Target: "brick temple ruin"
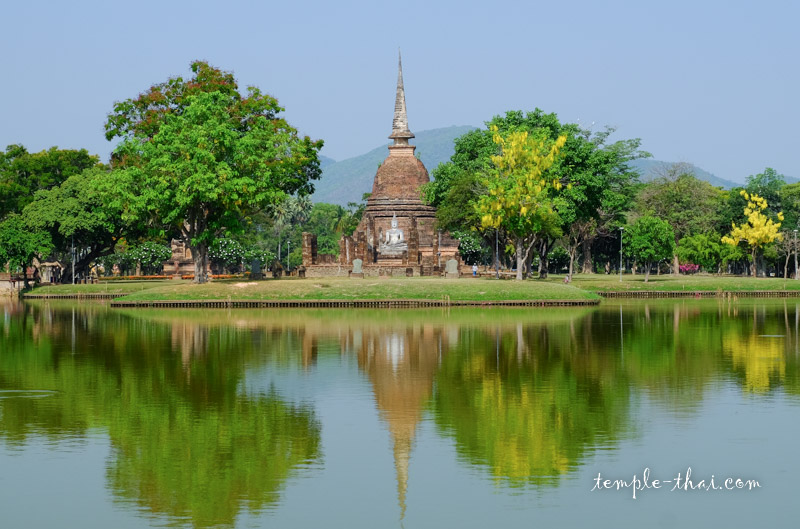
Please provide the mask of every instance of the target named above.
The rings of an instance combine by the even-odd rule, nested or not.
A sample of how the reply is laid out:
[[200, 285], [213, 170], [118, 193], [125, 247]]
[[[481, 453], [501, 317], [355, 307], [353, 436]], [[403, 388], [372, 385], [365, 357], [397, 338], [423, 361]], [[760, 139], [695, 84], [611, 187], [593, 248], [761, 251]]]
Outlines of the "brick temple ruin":
[[389, 137], [394, 143], [388, 146], [389, 155], [380, 166], [375, 176], [371, 195], [367, 203], [362, 219], [352, 236], [343, 236], [339, 242], [339, 256], [328, 254], [318, 254], [316, 236], [310, 233], [303, 233], [303, 266], [307, 277], [360, 275], [369, 276], [420, 276], [443, 275], [447, 260], [455, 259], [461, 264], [458, 249], [458, 242], [447, 233], [436, 229], [436, 208], [425, 204], [421, 198], [420, 187], [430, 181], [427, 170], [414, 153], [416, 147], [408, 142], [414, 135], [408, 127], [401, 61], [399, 61], [396, 97], [392, 133]]

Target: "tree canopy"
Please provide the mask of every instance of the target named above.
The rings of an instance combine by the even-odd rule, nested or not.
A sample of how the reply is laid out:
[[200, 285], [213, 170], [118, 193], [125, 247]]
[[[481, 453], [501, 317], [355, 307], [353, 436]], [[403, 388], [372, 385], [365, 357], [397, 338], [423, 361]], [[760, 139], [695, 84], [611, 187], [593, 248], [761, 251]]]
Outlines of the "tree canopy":
[[[23, 210], [27, 225], [33, 230], [46, 232], [52, 240], [56, 250], [67, 254], [73, 246], [81, 250], [75, 264], [76, 272], [85, 273], [92, 262], [99, 258], [112, 254], [118, 241], [123, 237], [133, 239], [143, 234], [142, 228], [130, 222], [117, 200], [113, 191], [106, 186], [111, 173], [103, 167], [96, 167], [71, 176], [59, 186], [37, 192], [33, 201]], [[70, 280], [71, 270], [68, 270], [65, 279]]]
[[23, 145], [9, 145], [4, 152], [0, 152], [0, 220], [10, 213], [21, 213], [25, 206], [32, 201], [35, 193], [40, 190], [47, 190], [59, 185], [70, 177], [99, 164], [99, 158], [85, 150], [63, 150], [56, 147], [36, 153], [29, 153]]
[[623, 239], [624, 248], [623, 253], [633, 257], [644, 265], [646, 283], [649, 279], [650, 270], [653, 263], [671, 257], [674, 250], [674, 233], [672, 227], [665, 221], [659, 218], [650, 216], [643, 216], [624, 230]]
[[49, 235], [45, 232], [30, 230], [20, 215], [12, 214], [0, 223], [0, 262], [2, 267], [7, 263], [13, 273], [17, 268], [21, 269], [27, 283], [27, 275], [26, 268], [32, 265], [34, 258], [49, 254], [53, 250], [53, 245]]
[[[525, 131], [533, 136], [555, 142], [559, 136], [565, 136], [566, 140], [558, 156], [547, 170], [547, 179], [565, 186], [558, 190], [557, 196], [552, 195], [555, 225], [547, 237], [541, 237], [537, 249], [541, 261], [546, 261], [556, 237], [563, 233], [562, 243], [567, 247], [572, 261], [579, 246], [583, 245], [585, 250], [586, 270], [591, 272], [591, 256], [589, 250], [593, 240], [599, 235], [607, 235], [612, 227], [624, 221], [623, 213], [627, 210], [633, 196], [638, 175], [627, 163], [634, 159], [651, 155], [639, 149], [640, 143], [638, 139], [609, 142], [613, 129], [608, 129], [594, 134], [574, 124], [562, 124], [555, 114], [536, 109], [532, 112], [510, 111], [487, 122], [487, 128], [469, 132], [456, 140], [454, 153], [449, 163], [441, 165], [432, 171], [433, 181], [424, 188], [426, 201], [438, 207], [437, 218], [440, 228], [464, 232], [480, 226], [480, 218], [474, 215], [474, 208], [468, 207], [477, 196], [485, 193], [484, 178], [493, 170], [492, 157], [497, 155], [498, 147], [493, 140], [492, 127], [496, 127], [501, 135]], [[546, 274], [546, 267], [540, 266], [540, 274]]]
[[232, 76], [200, 61], [191, 65], [196, 77], [188, 81], [176, 78], [155, 86], [135, 99], [117, 104], [106, 125], [107, 137], [122, 136], [123, 140], [114, 152], [116, 170], [110, 184], [118, 191], [119, 203], [129, 217], [151, 220], [165, 229], [178, 230], [191, 249], [195, 264], [195, 282], [204, 282], [208, 263], [208, 246], [223, 233], [240, 231], [245, 217], [254, 211], [280, 203], [292, 194], [310, 194], [313, 190], [313, 180], [320, 177], [318, 153], [323, 143], [301, 136], [279, 115], [283, 110], [274, 98], [251, 86], [244, 98], [240, 95]]
[[[727, 236], [722, 237], [722, 242], [732, 246], [738, 246], [741, 242], [749, 248], [750, 252], [753, 278], [757, 276], [756, 258], [760, 250], [766, 245], [776, 240], [781, 240], [783, 236], [779, 231], [782, 222], [776, 222], [764, 213], [768, 208], [767, 200], [755, 194], [750, 194], [742, 189], [741, 194], [747, 202], [744, 213], [748, 221], [737, 226], [734, 222], [731, 231]], [[783, 212], [778, 212], [775, 218], [779, 221], [784, 221]]]

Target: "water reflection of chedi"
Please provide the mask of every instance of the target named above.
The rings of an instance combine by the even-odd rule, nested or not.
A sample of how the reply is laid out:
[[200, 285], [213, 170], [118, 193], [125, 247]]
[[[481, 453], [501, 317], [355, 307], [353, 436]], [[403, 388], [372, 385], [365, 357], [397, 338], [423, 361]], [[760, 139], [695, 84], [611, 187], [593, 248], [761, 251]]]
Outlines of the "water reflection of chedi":
[[424, 407], [431, 397], [433, 389], [433, 383], [440, 357], [440, 351], [447, 349], [449, 341], [443, 328], [430, 325], [416, 325], [399, 330], [361, 334], [361, 343], [354, 343], [359, 366], [368, 376], [372, 384], [377, 405], [382, 417], [387, 423], [392, 438], [398, 490], [398, 499], [402, 518], [405, 513], [409, 463], [417, 425], [421, 421]]

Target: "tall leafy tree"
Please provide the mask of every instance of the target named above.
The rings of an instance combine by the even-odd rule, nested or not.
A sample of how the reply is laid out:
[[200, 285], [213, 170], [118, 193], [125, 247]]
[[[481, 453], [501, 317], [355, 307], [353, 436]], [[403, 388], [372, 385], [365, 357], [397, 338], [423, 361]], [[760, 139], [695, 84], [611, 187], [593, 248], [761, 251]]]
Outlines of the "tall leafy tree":
[[[672, 228], [675, 238], [673, 247], [677, 248], [682, 238], [698, 233], [707, 233], [712, 231], [718, 226], [718, 214], [724, 195], [721, 189], [715, 188], [708, 183], [700, 180], [690, 173], [690, 168], [685, 164], [674, 164], [666, 169], [662, 175], [651, 183], [643, 187], [638, 196], [636, 209], [638, 214], [657, 217], [669, 223]], [[673, 273], [678, 274], [679, 257], [676, 252], [673, 256]]]
[[18, 268], [22, 270], [26, 288], [28, 284], [27, 268], [33, 264], [34, 258], [41, 258], [47, 256], [53, 249], [53, 245], [49, 235], [45, 232], [30, 230], [21, 216], [16, 214], [12, 214], [0, 223], [0, 263], [3, 267], [7, 264], [12, 272]]
[[[498, 148], [493, 141], [491, 129], [496, 126], [502, 134], [523, 131], [555, 141], [561, 134], [567, 138], [560, 155], [547, 171], [547, 179], [556, 179], [563, 185], [570, 184], [569, 188], [560, 190], [554, 206], [559, 215], [560, 231], [565, 235], [561, 242], [570, 247], [574, 262], [578, 246], [583, 248], [585, 271], [591, 271], [591, 246], [596, 237], [612, 235], [615, 226], [624, 221], [622, 215], [631, 200], [638, 175], [627, 164], [631, 159], [650, 156], [647, 152], [639, 151], [639, 139], [608, 142], [613, 128], [594, 134], [574, 124], [561, 124], [555, 114], [536, 109], [532, 112], [511, 111], [502, 116], [495, 116], [484, 129], [471, 131], [456, 140], [454, 153], [449, 163], [438, 166], [432, 173], [433, 181], [424, 188], [426, 200], [437, 207], [437, 219], [441, 227], [451, 230], [466, 231], [480, 226], [480, 220], [467, 205], [487, 190], [480, 182], [493, 168], [491, 157], [497, 154]], [[536, 249], [540, 259], [540, 273], [545, 274], [548, 253], [553, 246], [556, 231], [550, 237], [540, 237]], [[495, 232], [485, 232], [490, 240], [483, 243], [494, 250]], [[505, 236], [501, 229], [498, 234], [502, 240]]]
[[574, 264], [579, 248], [583, 250], [583, 273], [593, 273], [592, 242], [599, 236], [608, 237], [624, 220], [624, 214], [632, 202], [639, 174], [627, 164], [632, 160], [651, 156], [646, 152], [639, 150], [640, 139], [623, 140], [607, 143], [614, 129], [608, 128], [601, 132], [593, 134], [573, 124], [565, 124], [561, 130], [568, 138], [563, 151], [563, 157], [556, 165], [554, 169], [559, 179], [570, 184], [563, 192], [558, 208], [564, 234], [561, 242], [569, 256], [569, 276], [573, 274]]
[[195, 76], [188, 81], [176, 78], [155, 86], [137, 98], [117, 104], [106, 125], [107, 137], [121, 136], [123, 140], [114, 152], [114, 164], [120, 168], [109, 185], [118, 190], [119, 201], [127, 216], [140, 219], [151, 218], [167, 229], [179, 231], [191, 249], [195, 267], [195, 282], [205, 282], [209, 245], [223, 233], [240, 231], [246, 217], [254, 211], [279, 205], [291, 194], [307, 195], [313, 191], [313, 180], [320, 177], [318, 153], [323, 143], [301, 136], [279, 115], [283, 110], [275, 99], [253, 87], [242, 97], [232, 76], [202, 62], [195, 62], [191, 65]]
[[767, 214], [775, 214], [783, 209], [781, 200], [782, 196], [781, 190], [786, 184], [786, 177], [772, 168], [768, 167], [762, 172], [755, 175], [751, 175], [747, 177], [745, 190], [751, 195], [755, 194], [766, 200], [768, 205], [767, 210]]
[[549, 180], [545, 173], [553, 165], [567, 138], [561, 135], [554, 143], [545, 138], [530, 136], [527, 131], [511, 132], [505, 137], [493, 126], [494, 140], [501, 148], [501, 154], [491, 157], [495, 168], [491, 177], [485, 180], [487, 194], [479, 196], [475, 203], [475, 208], [481, 219], [481, 225], [484, 230], [494, 230], [501, 229], [509, 235], [514, 244], [517, 270], [516, 279], [523, 280], [525, 265], [532, 247], [543, 237], [552, 238], [559, 229], [559, 221], [553, 207], [552, 194], [562, 188], [559, 180]]
[[780, 190], [780, 197], [783, 210], [785, 216], [784, 227], [791, 230], [800, 227], [800, 182], [783, 186]]
[[70, 177], [99, 164], [99, 158], [85, 150], [63, 150], [56, 147], [36, 153], [29, 153], [23, 145], [9, 145], [4, 152], [0, 152], [0, 219], [11, 213], [21, 213], [25, 206], [31, 202], [37, 191], [50, 189], [59, 185]]
[[699, 265], [709, 272], [714, 272], [722, 258], [720, 243], [720, 237], [717, 233], [705, 234], [699, 233], [693, 235], [684, 237], [680, 239], [676, 252], [679, 258], [682, 263], [690, 263]]
[[624, 253], [643, 263], [645, 271], [645, 282], [649, 281], [650, 270], [653, 263], [669, 258], [673, 255], [674, 247], [674, 233], [670, 224], [659, 218], [648, 216], [642, 216], [625, 230], [623, 236]]
[[[133, 239], [142, 234], [142, 226], [130, 223], [113, 190], [106, 186], [113, 175], [103, 167], [96, 167], [70, 177], [60, 185], [51, 189], [37, 192], [32, 202], [25, 208], [24, 213], [27, 225], [33, 230], [46, 232], [52, 240], [57, 251], [67, 254], [73, 247], [79, 250], [75, 264], [76, 273], [85, 273], [92, 262], [99, 258], [113, 254], [119, 240], [123, 237]], [[69, 266], [64, 279], [69, 282], [72, 272]]]
[[[753, 277], [757, 277], [757, 256], [764, 246], [777, 240], [780, 241], [783, 237], [780, 231], [781, 222], [776, 222], [764, 213], [768, 208], [768, 202], [764, 198], [754, 194], [750, 194], [742, 189], [741, 194], [748, 201], [744, 211], [747, 221], [737, 226], [733, 222], [731, 232], [722, 238], [723, 243], [733, 246], [745, 245], [749, 249], [751, 264], [751, 270]], [[784, 221], [783, 212], [778, 212], [775, 217], [779, 221]]]

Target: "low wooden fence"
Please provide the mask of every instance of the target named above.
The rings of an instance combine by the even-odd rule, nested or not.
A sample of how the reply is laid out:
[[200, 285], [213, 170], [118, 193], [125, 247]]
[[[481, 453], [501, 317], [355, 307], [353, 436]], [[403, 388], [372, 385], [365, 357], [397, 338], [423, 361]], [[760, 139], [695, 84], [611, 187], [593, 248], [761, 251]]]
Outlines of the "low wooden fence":
[[800, 297], [800, 290], [781, 290], [779, 291], [667, 291], [599, 291], [595, 293], [605, 298], [657, 299], [662, 298], [745, 298], [781, 298]]
[[389, 300], [151, 300], [120, 300], [111, 302], [111, 307], [121, 308], [138, 307], [169, 308], [410, 308], [472, 306], [486, 307], [491, 306], [517, 306], [532, 307], [555, 306], [576, 306], [597, 305], [600, 300], [512, 300], [490, 301], [467, 301], [443, 299], [435, 300], [405, 299], [393, 299]]

